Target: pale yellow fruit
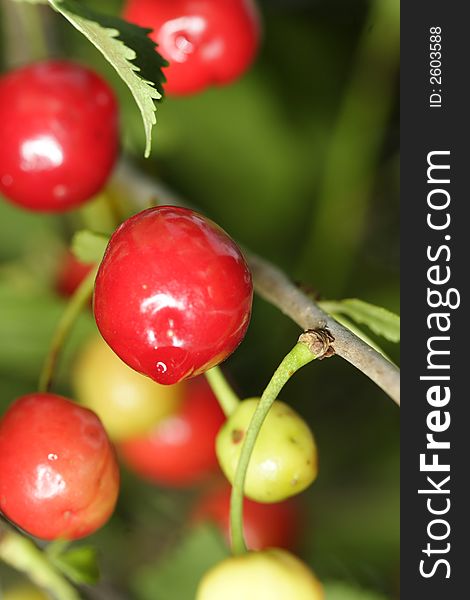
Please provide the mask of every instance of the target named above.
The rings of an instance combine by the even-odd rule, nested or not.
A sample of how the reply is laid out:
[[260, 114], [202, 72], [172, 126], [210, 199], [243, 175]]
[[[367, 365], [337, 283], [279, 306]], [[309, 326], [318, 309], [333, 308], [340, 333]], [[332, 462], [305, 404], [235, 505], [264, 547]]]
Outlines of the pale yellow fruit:
[[160, 420], [177, 411], [182, 401], [185, 390], [185, 383], [168, 386], [160, 385], [130, 368], [113, 352], [100, 336], [95, 336], [85, 345], [77, 359], [73, 373], [73, 382], [76, 398], [80, 403], [94, 411], [101, 419], [111, 439], [115, 441], [121, 441], [149, 432]]
[[[295, 411], [283, 402], [276, 401], [271, 408], [261, 428], [250, 460], [245, 483], [245, 495], [254, 500], [267, 503], [278, 502], [302, 491], [313, 482], [317, 474], [317, 453], [315, 441], [307, 424]], [[259, 401], [258, 397], [242, 401], [220, 430], [216, 442], [216, 450], [220, 466], [228, 479], [233, 484], [242, 446], [248, 428]]]
[[283, 550], [277, 549], [270, 549], [259, 552], [252, 552], [239, 556], [231, 557], [223, 561], [207, 572], [199, 584], [196, 600], [324, 600], [323, 588], [315, 576], [305, 564], [293, 555]]
[[3, 594], [0, 590], [0, 600], [49, 600], [49, 596], [48, 596], [38, 588], [27, 584], [23, 585], [20, 585], [10, 588], [3, 592]]

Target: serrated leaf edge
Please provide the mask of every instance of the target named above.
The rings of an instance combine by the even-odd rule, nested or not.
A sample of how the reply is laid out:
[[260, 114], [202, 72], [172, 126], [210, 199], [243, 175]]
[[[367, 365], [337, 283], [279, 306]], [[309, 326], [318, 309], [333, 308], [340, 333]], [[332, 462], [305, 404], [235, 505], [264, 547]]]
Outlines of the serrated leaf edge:
[[[121, 32], [114, 28], [108, 28], [101, 25], [96, 21], [92, 21], [62, 7], [62, 0], [48, 0], [50, 5], [65, 18], [99, 50], [129, 88], [143, 117], [144, 128], [146, 139], [146, 145], [144, 155], [146, 158], [150, 155], [151, 147], [152, 129], [156, 122], [156, 108], [153, 100], [160, 100], [162, 96], [155, 87], [154, 83], [138, 75], [141, 70], [140, 67], [133, 62], [137, 57], [136, 53], [133, 49], [128, 47], [119, 37]], [[112, 56], [104, 49], [97, 38], [89, 31], [84, 29], [80, 24], [80, 20], [90, 24], [90, 29], [97, 28], [107, 33], [110, 39], [121, 46], [122, 50], [122, 55], [131, 70], [122, 73], [116, 66]], [[142, 100], [134, 91], [134, 86], [145, 90], [152, 100], [148, 104]], [[150, 114], [150, 120], [145, 116]]]

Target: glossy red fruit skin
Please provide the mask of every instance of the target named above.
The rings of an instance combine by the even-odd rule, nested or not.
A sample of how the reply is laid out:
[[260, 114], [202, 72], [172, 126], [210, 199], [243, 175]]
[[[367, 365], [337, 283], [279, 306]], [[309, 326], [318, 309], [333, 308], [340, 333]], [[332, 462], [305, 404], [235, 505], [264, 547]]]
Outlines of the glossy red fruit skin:
[[[272, 547], [278, 547], [293, 550], [298, 546], [300, 537], [302, 518], [302, 508], [296, 499], [289, 499], [283, 502], [267, 504], [253, 501], [245, 497], [244, 502], [243, 516], [245, 539], [250, 550], [260, 550]], [[200, 498], [194, 509], [192, 517], [194, 522], [209, 520], [216, 524], [224, 536], [228, 544], [230, 544], [230, 508], [231, 486], [224, 485], [210, 491]]]
[[205, 378], [201, 377], [183, 383], [187, 388], [182, 406], [177, 413], [159, 422], [155, 428], [148, 434], [118, 444], [118, 453], [129, 468], [142, 477], [154, 483], [170, 487], [184, 487], [196, 484], [218, 469], [218, 465], [215, 450], [215, 438], [225, 419], [224, 415]]
[[76, 258], [72, 252], [67, 251], [64, 256], [56, 277], [55, 287], [57, 292], [62, 296], [67, 298], [73, 295], [73, 294], [85, 278], [91, 271], [94, 266], [94, 263], [83, 263]]
[[128, 0], [124, 12], [124, 18], [134, 23], [154, 30], [150, 36], [158, 45], [158, 50], [171, 65], [164, 71], [168, 82], [164, 86], [167, 93], [173, 95], [185, 95], [198, 92], [212, 85], [223, 85], [234, 81], [244, 73], [253, 61], [258, 48], [260, 36], [260, 24], [257, 10], [253, 0]]
[[48, 60], [11, 71], [0, 78], [0, 193], [13, 203], [29, 210], [41, 212], [60, 212], [72, 209], [84, 203], [97, 193], [105, 184], [117, 158], [119, 138], [117, 101], [111, 89], [105, 81], [91, 70], [68, 61]]
[[94, 307], [96, 322], [104, 339], [119, 357], [132, 368], [162, 384], [172, 384], [204, 372], [226, 359], [242, 341], [249, 323], [253, 292], [251, 274], [239, 248], [225, 232], [211, 221], [191, 210], [169, 206], [147, 209], [124, 222], [112, 236], [99, 269], [95, 284]]
[[117, 499], [119, 484], [119, 472], [114, 450], [99, 420], [94, 413], [77, 405], [68, 399], [50, 393], [35, 393], [18, 398], [6, 412], [0, 422], [0, 509], [11, 521], [30, 534], [45, 540], [53, 540], [58, 538], [75, 539], [89, 535], [102, 526], [112, 514]]

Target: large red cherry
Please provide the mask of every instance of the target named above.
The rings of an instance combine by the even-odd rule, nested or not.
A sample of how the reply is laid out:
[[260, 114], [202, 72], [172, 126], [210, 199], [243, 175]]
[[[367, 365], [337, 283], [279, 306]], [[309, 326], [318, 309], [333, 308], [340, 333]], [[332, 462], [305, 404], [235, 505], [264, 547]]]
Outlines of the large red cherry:
[[95, 319], [102, 336], [119, 357], [129, 366], [162, 384], [172, 384], [204, 372], [226, 359], [242, 341], [249, 323], [253, 292], [250, 272], [240, 250], [233, 240], [213, 222], [191, 210], [169, 206], [147, 209], [125, 221], [112, 236], [97, 275], [94, 300]]
[[101, 423], [94, 413], [60, 396], [48, 393], [37, 393], [23, 396], [13, 403], [0, 421], [0, 510], [13, 522], [32, 535], [46, 540], [79, 538], [91, 534], [105, 523], [112, 513], [117, 499], [119, 484], [119, 473], [114, 451]]
[[95, 195], [105, 184], [117, 157], [119, 136], [117, 102], [109, 85], [93, 71], [67, 61], [48, 60], [12, 71], [0, 78], [0, 192], [12, 202], [32, 211], [61, 212], [77, 207]]
[[165, 71], [167, 82], [164, 87], [169, 94], [180, 95], [198, 92], [211, 85], [221, 85], [229, 83], [236, 79], [247, 70], [255, 57], [259, 42], [260, 30], [258, 14], [253, 0], [128, 0], [124, 12], [124, 18], [137, 24], [154, 30], [151, 36], [158, 45], [158, 50], [171, 64]]

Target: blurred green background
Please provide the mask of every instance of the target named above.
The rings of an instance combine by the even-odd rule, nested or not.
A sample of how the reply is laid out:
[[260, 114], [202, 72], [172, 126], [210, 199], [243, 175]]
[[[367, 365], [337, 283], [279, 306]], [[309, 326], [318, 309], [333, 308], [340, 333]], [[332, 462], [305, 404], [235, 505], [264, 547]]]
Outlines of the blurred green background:
[[[189, 98], [164, 100], [158, 107], [152, 156], [143, 160], [144, 137], [140, 116], [128, 91], [98, 53], [61, 18], [44, 9], [52, 53], [92, 65], [112, 82], [121, 100], [124, 151], [139, 168], [165, 182], [191, 204], [223, 226], [236, 240], [282, 267], [293, 279], [311, 287], [325, 299], [356, 297], [399, 312], [398, 229], [398, 0], [267, 0], [259, 3], [264, 23], [263, 43], [256, 64], [238, 83]], [[320, 455], [320, 477], [303, 496], [308, 515], [299, 555], [315, 569], [321, 580], [339, 582], [327, 589], [331, 600], [398, 598], [399, 569], [399, 412], [394, 403], [360, 373], [338, 358], [305, 367], [286, 387], [281, 398], [295, 406], [315, 432]], [[0, 207], [0, 400], [2, 410], [19, 394], [34, 391], [46, 348], [65, 303], [53, 292], [52, 283], [63, 250], [74, 230], [90, 217], [78, 212], [61, 217], [27, 214], [2, 201]], [[120, 502], [111, 523], [89, 540], [99, 548], [104, 582], [90, 597], [185, 600], [201, 567], [195, 558], [204, 554], [210, 562], [220, 556], [220, 545], [203, 532], [190, 539], [185, 518], [197, 489], [182, 493], [151, 487], [125, 472]], [[259, 395], [278, 363], [297, 339], [298, 328], [265, 302], [256, 298], [250, 330], [240, 349], [224, 364], [227, 373], [242, 397]], [[55, 391], [69, 393], [68, 372], [75, 349], [94, 327], [91, 316], [83, 315], [65, 351]], [[4, 31], [1, 57], [4, 70], [16, 48]], [[100, 10], [118, 13], [119, 1], [101, 0]], [[398, 363], [398, 347], [380, 341], [386, 352]], [[22, 52], [31, 51], [23, 38]], [[1, 572], [8, 579], [13, 575], [3, 568]], [[8, 23], [5, 11], [0, 22]]]

